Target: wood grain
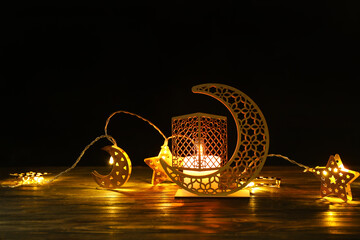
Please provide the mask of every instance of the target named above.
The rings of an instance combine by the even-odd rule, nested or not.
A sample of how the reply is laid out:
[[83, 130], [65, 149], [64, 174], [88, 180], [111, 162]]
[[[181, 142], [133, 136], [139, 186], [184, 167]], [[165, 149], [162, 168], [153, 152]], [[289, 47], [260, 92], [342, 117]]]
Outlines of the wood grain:
[[[91, 171], [100, 167], [77, 167], [67, 175], [50, 185], [35, 187], [26, 186], [14, 189], [0, 188], [0, 239], [185, 239], [189, 238], [204, 239], [305, 239], [357, 239], [360, 235], [360, 185], [358, 180], [352, 183], [353, 201], [349, 203], [320, 198], [320, 183], [316, 177], [309, 173], [302, 173], [302, 169], [297, 167], [264, 167], [261, 176], [274, 176], [282, 178], [281, 189], [269, 188], [257, 189], [250, 198], [230, 199], [214, 199], [208, 198], [192, 199], [173, 199], [178, 188], [174, 183], [155, 186], [150, 185], [152, 173], [149, 167], [134, 167], [132, 175], [128, 183], [119, 190], [104, 190], [99, 188], [90, 175]], [[38, 171], [47, 171], [55, 174], [66, 168], [48, 168], [31, 169]], [[17, 169], [0, 169], [1, 178], [5, 178]], [[102, 169], [105, 174], [107, 169]]]

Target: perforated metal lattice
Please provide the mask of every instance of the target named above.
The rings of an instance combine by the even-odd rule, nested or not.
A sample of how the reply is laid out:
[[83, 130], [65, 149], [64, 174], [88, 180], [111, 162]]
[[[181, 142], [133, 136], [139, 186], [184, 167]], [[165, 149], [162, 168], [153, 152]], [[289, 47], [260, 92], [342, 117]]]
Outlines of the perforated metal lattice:
[[185, 170], [190, 169], [195, 170], [210, 170], [217, 169], [226, 164], [227, 160], [227, 121], [226, 117], [202, 113], [196, 113], [175, 117], [172, 118], [172, 134], [174, 137], [172, 142], [173, 166]]

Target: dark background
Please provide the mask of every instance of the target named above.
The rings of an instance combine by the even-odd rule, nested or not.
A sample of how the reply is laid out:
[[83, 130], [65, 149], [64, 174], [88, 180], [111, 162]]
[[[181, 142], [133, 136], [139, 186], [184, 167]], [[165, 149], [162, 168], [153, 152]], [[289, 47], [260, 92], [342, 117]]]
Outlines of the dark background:
[[[229, 121], [229, 155], [232, 154], [236, 136], [231, 116], [223, 105], [210, 97], [191, 93], [191, 87], [197, 84], [214, 82], [230, 85], [244, 92], [254, 100], [265, 115], [270, 131], [270, 153], [280, 153], [309, 166], [325, 165], [330, 154], [339, 153], [346, 166], [359, 165], [359, 102], [360, 6], [359, 1], [313, 1], [309, 4], [303, 1], [222, 1], [218, 4], [175, 1], [171, 3], [151, 1], [144, 3], [131, 1], [112, 6], [18, 6], [2, 9], [1, 36], [1, 134], [1, 166], [71, 166], [84, 147], [97, 136], [102, 134], [106, 119], [113, 111], [126, 110], [139, 114], [156, 124], [168, 137], [171, 133], [171, 117], [196, 112], [204, 112], [227, 116]], [[162, 137], [150, 126], [138, 119], [127, 115], [118, 115], [113, 118], [109, 126], [109, 133], [116, 138], [118, 145], [128, 153], [134, 165], [142, 165], [144, 158], [157, 155], [163, 142]], [[99, 149], [110, 143], [102, 139], [86, 153], [79, 165], [104, 165], [108, 155]], [[266, 165], [291, 164], [279, 159], [269, 158]]]

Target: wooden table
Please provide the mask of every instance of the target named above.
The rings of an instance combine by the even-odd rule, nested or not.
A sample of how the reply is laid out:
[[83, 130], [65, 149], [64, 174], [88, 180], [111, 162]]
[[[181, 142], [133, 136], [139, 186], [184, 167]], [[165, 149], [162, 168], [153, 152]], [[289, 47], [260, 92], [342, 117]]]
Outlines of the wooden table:
[[[354, 199], [351, 203], [333, 202], [319, 197], [320, 181], [311, 173], [303, 173], [301, 168], [292, 167], [264, 167], [261, 175], [278, 177], [282, 178], [281, 188], [268, 188], [258, 189], [248, 198], [228, 199], [208, 198], [174, 199], [174, 195], [178, 187], [171, 183], [153, 187], [150, 183], [152, 171], [146, 167], [134, 167], [130, 180], [123, 188], [111, 191], [98, 188], [89, 173], [94, 169], [104, 174], [108, 170], [97, 167], [78, 167], [50, 185], [34, 187], [26, 186], [13, 189], [0, 188], [0, 239], [194, 239], [336, 239], [360, 239], [360, 185], [358, 179], [351, 184]], [[66, 168], [33, 168], [37, 171], [46, 171], [56, 174]], [[15, 169], [1, 169], [1, 178], [8, 176]]]

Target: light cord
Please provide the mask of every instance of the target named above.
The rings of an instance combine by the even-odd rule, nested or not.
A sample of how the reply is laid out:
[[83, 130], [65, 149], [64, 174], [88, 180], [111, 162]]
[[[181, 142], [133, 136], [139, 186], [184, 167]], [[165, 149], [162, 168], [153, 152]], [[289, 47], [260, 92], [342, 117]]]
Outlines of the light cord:
[[136, 117], [146, 122], [158, 131], [166, 141], [167, 139], [166, 137], [158, 127], [150, 121], [137, 114], [126, 111], [121, 110], [119, 111], [113, 112], [108, 118], [106, 121], [105, 128], [104, 127], [105, 136], [112, 142], [116, 145], [116, 142], [113, 142], [114, 139], [112, 138], [108, 138], [109, 134], [108, 136], [107, 130], [110, 119], [115, 115], [121, 113], [128, 114]]
[[103, 135], [96, 137], [92, 142], [85, 147], [73, 165], [67, 169], [61, 172], [49, 180], [45, 181], [45, 183], [51, 183], [64, 174], [68, 172], [74, 168], [76, 167], [76, 166], [82, 158], [86, 151], [99, 140], [103, 138], [112, 139], [114, 139], [111, 136], [107, 135]]
[[296, 165], [305, 169], [304, 172], [312, 171], [313, 168], [311, 168], [307, 166], [297, 162], [296, 161], [289, 158], [280, 154], [269, 154], [266, 156], [271, 157], [276, 157], [284, 159], [290, 162], [291, 163]]

